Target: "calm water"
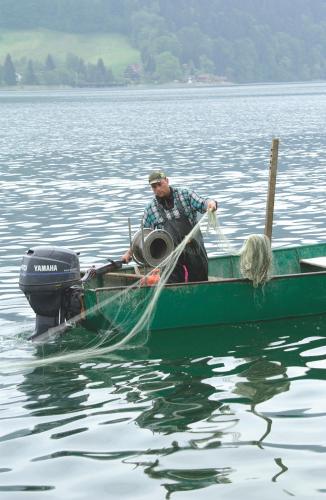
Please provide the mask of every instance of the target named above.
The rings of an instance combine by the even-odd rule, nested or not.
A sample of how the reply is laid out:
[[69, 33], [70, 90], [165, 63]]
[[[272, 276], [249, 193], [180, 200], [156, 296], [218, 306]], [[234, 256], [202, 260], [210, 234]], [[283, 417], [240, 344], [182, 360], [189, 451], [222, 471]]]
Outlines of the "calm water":
[[[220, 200], [220, 224], [233, 245], [240, 246], [248, 234], [263, 232], [271, 138], [281, 138], [274, 224], [274, 246], [326, 241], [325, 187], [326, 183], [326, 84], [299, 84], [190, 89], [115, 90], [111, 91], [0, 92], [0, 239], [0, 388], [0, 496], [4, 499], [115, 498], [163, 499], [226, 498], [237, 500], [242, 494], [259, 499], [325, 497], [326, 353], [326, 317], [265, 325], [183, 332], [152, 338], [145, 347], [79, 363], [59, 363], [36, 369], [20, 369], [20, 362], [82, 347], [92, 340], [86, 331], [74, 331], [55, 343], [37, 347], [26, 340], [33, 330], [34, 316], [17, 285], [21, 256], [29, 247], [40, 244], [61, 245], [80, 251], [81, 267], [120, 256], [128, 245], [127, 217], [131, 218], [133, 230], [137, 230], [144, 205], [151, 195], [146, 183], [147, 174], [155, 167], [166, 169], [172, 184], [194, 188], [197, 192]], [[213, 237], [205, 237], [209, 253], [219, 252]]]

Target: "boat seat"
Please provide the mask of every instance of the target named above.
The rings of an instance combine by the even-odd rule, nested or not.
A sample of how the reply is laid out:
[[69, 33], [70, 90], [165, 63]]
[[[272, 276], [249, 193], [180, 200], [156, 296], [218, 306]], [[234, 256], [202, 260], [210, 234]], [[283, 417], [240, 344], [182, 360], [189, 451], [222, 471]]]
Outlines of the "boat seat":
[[318, 257], [300, 260], [300, 267], [302, 272], [311, 272], [326, 271], [326, 256], [321, 256], [323, 257]]
[[109, 272], [108, 274], [107, 272], [107, 276], [111, 276], [124, 278], [129, 279], [138, 279], [142, 277], [142, 275], [133, 273], [117, 272]]
[[138, 275], [133, 273], [119, 272], [107, 272], [103, 277], [104, 282], [103, 285], [106, 286], [129, 286], [138, 281], [142, 277]]
[[[120, 272], [110, 272], [105, 275], [109, 281], [112, 277], [114, 281], [119, 278], [124, 280], [125, 281], [130, 281], [128, 280], [136, 281], [142, 278], [145, 275], [139, 274]], [[212, 276], [208, 276], [208, 281], [212, 282], [223, 281], [224, 278], [220, 277]]]

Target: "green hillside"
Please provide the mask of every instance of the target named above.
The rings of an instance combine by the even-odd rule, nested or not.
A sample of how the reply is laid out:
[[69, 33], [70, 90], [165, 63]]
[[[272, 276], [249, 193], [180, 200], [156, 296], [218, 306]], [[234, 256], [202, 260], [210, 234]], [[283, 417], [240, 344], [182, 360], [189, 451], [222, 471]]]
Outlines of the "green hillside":
[[65, 33], [41, 29], [35, 30], [16, 30], [12, 31], [0, 30], [0, 63], [1, 65], [9, 52], [14, 61], [24, 58], [36, 61], [43, 62], [50, 53], [58, 64], [63, 63], [68, 54], [73, 54], [83, 59], [87, 62], [96, 63], [100, 57], [106, 66], [110, 68], [116, 76], [120, 76], [128, 65], [140, 62], [140, 52], [131, 46], [127, 38], [123, 35], [110, 33], [88, 34]]
[[[105, 86], [125, 83], [182, 82], [219, 82], [224, 81], [241, 83], [260, 82], [326, 80], [326, 0], [0, 0], [0, 85], [32, 84], [47, 85], [51, 84]], [[75, 57], [65, 58], [68, 52]], [[45, 64], [44, 58], [51, 54]], [[17, 83], [17, 75], [22, 75]]]

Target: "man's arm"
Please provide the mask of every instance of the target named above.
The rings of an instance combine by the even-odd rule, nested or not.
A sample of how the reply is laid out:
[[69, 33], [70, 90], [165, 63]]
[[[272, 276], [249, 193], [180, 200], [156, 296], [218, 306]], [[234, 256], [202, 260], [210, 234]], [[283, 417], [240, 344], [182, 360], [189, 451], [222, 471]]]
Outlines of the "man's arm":
[[130, 247], [126, 252], [122, 255], [121, 260], [123, 263], [129, 263], [132, 259], [132, 251]]
[[207, 212], [208, 210], [212, 211], [216, 211], [218, 207], [218, 202], [215, 200], [210, 199], [208, 200], [207, 201]]
[[182, 191], [182, 195], [186, 198], [188, 198], [188, 200], [192, 209], [196, 211], [201, 213], [205, 213], [207, 210], [216, 211], [218, 207], [218, 202], [212, 199], [206, 199], [202, 197], [193, 191], [192, 191], [185, 189], [183, 190]]

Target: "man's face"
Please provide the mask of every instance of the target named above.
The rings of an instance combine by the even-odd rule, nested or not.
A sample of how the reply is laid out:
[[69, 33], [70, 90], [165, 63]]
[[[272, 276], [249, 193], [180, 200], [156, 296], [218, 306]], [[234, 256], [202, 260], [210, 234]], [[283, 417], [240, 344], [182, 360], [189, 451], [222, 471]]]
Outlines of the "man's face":
[[161, 179], [161, 180], [153, 184], [151, 184], [152, 189], [154, 193], [157, 197], [162, 198], [168, 196], [170, 192], [169, 182], [168, 178], [164, 178], [166, 179]]

